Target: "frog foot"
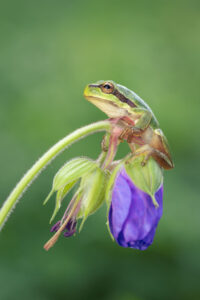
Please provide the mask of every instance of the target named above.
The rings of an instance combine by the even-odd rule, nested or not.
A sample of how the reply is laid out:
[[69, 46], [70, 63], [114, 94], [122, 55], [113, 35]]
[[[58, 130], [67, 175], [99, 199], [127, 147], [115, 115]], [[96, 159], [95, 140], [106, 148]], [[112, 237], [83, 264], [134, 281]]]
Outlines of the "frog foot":
[[119, 138], [121, 140], [127, 140], [128, 143], [131, 143], [133, 138], [134, 137], [138, 137], [142, 135], [143, 134], [143, 130], [139, 128], [135, 127], [133, 127], [129, 126], [125, 128], [121, 134]]

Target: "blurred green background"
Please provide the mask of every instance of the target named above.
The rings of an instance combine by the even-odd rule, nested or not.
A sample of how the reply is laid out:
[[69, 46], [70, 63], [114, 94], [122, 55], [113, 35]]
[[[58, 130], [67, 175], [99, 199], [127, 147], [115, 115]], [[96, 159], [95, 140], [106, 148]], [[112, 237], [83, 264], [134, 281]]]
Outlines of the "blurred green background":
[[[106, 227], [106, 208], [102, 207], [100, 211], [88, 219], [81, 233], [69, 239], [60, 238], [56, 245], [48, 253], [43, 250], [43, 245], [50, 236], [49, 218], [54, 206], [53, 199], [45, 208], [41, 205], [50, 189], [53, 175], [63, 163], [72, 157], [85, 155], [96, 158], [100, 151], [101, 132], [74, 145], [55, 160], [40, 176], [23, 197], [0, 235], [0, 300], [22, 299], [37, 300], [70, 299], [111, 299], [121, 300], [200, 299], [200, 220], [199, 179], [200, 126], [199, 117], [200, 106], [199, 95], [200, 60], [200, 2], [195, 0], [185, 1], [121, 1], [52, 1], [9, 0], [0, 2], [0, 164], [1, 168], [0, 185], [0, 202], [2, 203], [16, 183], [37, 158], [59, 139], [79, 127], [106, 118], [104, 114], [85, 100], [82, 95], [85, 84], [102, 79], [111, 79], [128, 87], [140, 95], [152, 108], [169, 140], [175, 162], [175, 169], [165, 173], [164, 214], [157, 231], [154, 243], [148, 250], [141, 252], [136, 250], [121, 248], [111, 240]], [[119, 158], [129, 150], [124, 144], [118, 154]]]

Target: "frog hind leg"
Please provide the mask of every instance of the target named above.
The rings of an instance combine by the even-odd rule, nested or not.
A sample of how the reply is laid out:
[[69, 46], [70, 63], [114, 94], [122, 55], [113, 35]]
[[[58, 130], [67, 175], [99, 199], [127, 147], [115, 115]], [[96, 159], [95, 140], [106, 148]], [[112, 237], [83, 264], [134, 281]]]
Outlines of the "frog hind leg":
[[150, 143], [150, 146], [155, 150], [153, 154], [152, 155], [157, 162], [165, 169], [170, 169], [174, 168], [174, 166], [169, 149], [168, 143], [166, 138], [160, 129], [155, 129], [153, 137]]
[[171, 169], [172, 167], [171, 162], [167, 156], [162, 152], [158, 150], [153, 148], [149, 145], [144, 145], [136, 150], [133, 154], [132, 158], [130, 159], [135, 159], [135, 158], [140, 156], [144, 156], [144, 158], [141, 163], [142, 167], [143, 166], [146, 164], [150, 157], [153, 157], [159, 164], [162, 168], [167, 169]]
[[148, 160], [149, 158], [152, 154], [152, 150], [153, 150], [149, 145], [145, 145], [135, 150], [134, 144], [133, 143], [129, 143], [129, 146], [132, 151], [133, 154], [131, 158], [130, 159], [130, 160], [134, 160], [136, 158], [140, 156], [144, 156], [144, 158], [142, 162], [140, 163], [144, 166]]

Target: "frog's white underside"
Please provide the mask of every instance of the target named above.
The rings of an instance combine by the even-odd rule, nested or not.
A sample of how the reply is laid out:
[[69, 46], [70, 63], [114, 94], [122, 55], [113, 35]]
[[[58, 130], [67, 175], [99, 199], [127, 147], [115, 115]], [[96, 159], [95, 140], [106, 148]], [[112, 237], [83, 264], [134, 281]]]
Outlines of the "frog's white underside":
[[100, 98], [91, 96], [87, 96], [86, 98], [101, 110], [109, 116], [107, 117], [113, 118], [117, 118], [121, 117], [126, 116], [128, 115], [128, 111], [126, 109], [122, 108], [119, 107], [112, 102], [107, 100], [103, 100]]

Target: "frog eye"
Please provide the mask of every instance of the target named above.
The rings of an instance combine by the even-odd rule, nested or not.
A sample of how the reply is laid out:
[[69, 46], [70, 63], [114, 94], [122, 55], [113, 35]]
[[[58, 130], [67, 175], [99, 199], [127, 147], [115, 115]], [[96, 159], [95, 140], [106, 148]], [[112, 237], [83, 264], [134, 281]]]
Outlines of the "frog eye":
[[102, 84], [101, 87], [102, 92], [109, 94], [110, 94], [114, 91], [114, 87], [112, 83], [108, 82], [106, 82]]

